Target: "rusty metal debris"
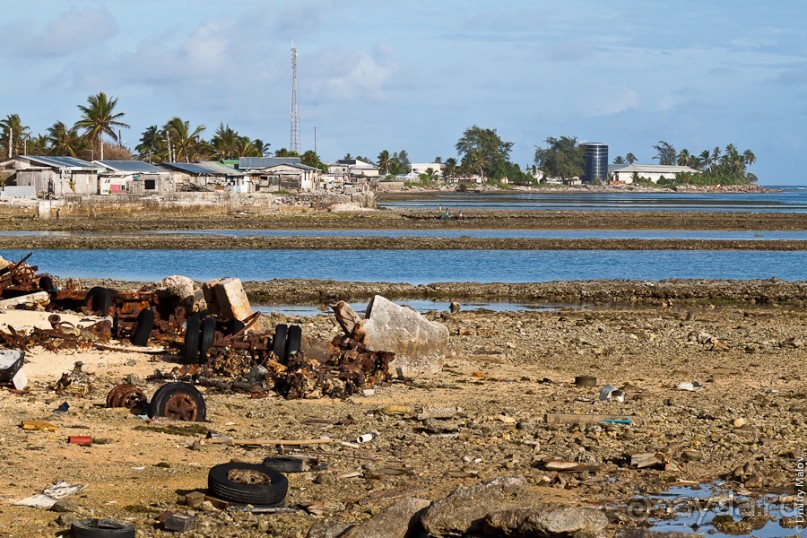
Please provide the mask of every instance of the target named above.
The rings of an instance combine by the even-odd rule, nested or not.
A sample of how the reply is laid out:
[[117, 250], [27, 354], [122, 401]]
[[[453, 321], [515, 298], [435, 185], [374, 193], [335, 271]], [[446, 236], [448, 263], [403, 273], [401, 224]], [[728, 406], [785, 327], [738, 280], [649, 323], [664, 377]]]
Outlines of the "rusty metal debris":
[[136, 409], [146, 407], [148, 400], [144, 392], [139, 388], [132, 384], [127, 383], [116, 386], [108, 393], [106, 401], [106, 407], [111, 408], [119, 408]]

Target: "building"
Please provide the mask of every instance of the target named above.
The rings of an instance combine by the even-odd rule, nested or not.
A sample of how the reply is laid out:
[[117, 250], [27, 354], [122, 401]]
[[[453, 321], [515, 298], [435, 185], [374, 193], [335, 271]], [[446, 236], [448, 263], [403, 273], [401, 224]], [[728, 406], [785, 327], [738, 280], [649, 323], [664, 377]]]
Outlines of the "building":
[[163, 162], [160, 166], [170, 171], [178, 190], [205, 190], [210, 191], [249, 192], [253, 191], [251, 175], [214, 161], [193, 163]]
[[318, 188], [321, 180], [322, 173], [320, 169], [302, 164], [300, 157], [242, 157], [239, 161], [238, 168], [243, 171], [247, 171], [254, 176], [256, 191], [274, 192], [291, 190], [301, 192], [309, 192]]
[[608, 170], [609, 180], [613, 183], [620, 183], [629, 184], [633, 183], [635, 179], [643, 179], [656, 183], [661, 179], [675, 179], [678, 174], [687, 173], [694, 174], [701, 173], [701, 171], [685, 166], [668, 165], [646, 164], [630, 164], [628, 165], [609, 165]]
[[604, 184], [608, 181], [608, 145], [603, 143], [591, 142], [582, 144], [584, 148], [584, 175], [581, 181], [586, 184], [593, 184], [597, 183]]
[[350, 177], [353, 178], [364, 177], [368, 178], [379, 177], [380, 173], [380, 168], [370, 163], [356, 159], [343, 159], [327, 165], [329, 174], [336, 176]]
[[433, 163], [411, 163], [411, 171], [417, 175], [418, 177], [422, 174], [426, 174], [429, 169], [433, 170], [435, 173], [435, 177], [442, 177], [442, 172], [445, 165], [441, 163], [431, 162]]
[[121, 160], [93, 161], [104, 170], [99, 174], [99, 194], [106, 195], [113, 194], [123, 194], [140, 195], [159, 194], [175, 191], [175, 184], [170, 172], [164, 169], [143, 161]]
[[37, 196], [49, 196], [60, 197], [73, 194], [99, 194], [99, 172], [103, 169], [98, 165], [78, 158], [67, 156], [39, 156], [27, 155], [15, 157], [1, 163], [0, 167], [6, 171], [15, 170], [14, 174], [10, 175], [7, 180], [8, 184], [23, 187], [29, 186], [35, 189]]

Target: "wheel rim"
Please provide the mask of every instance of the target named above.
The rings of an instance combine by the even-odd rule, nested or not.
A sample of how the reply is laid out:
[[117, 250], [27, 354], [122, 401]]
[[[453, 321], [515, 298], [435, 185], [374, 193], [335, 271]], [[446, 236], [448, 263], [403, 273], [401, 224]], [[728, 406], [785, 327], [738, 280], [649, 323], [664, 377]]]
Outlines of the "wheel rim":
[[271, 484], [272, 482], [271, 478], [266, 474], [262, 472], [250, 469], [233, 469], [228, 472], [227, 477], [230, 481], [241, 484], [256, 485], [262, 485]]
[[184, 421], [196, 421], [198, 414], [198, 407], [194, 399], [189, 394], [172, 394], [166, 401], [163, 415], [168, 418]]

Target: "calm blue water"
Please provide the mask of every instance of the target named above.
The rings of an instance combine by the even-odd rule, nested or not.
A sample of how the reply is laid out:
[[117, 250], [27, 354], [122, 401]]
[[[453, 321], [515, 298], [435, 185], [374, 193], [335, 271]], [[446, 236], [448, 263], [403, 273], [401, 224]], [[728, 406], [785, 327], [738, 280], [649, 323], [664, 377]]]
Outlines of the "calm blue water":
[[[807, 231], [731, 231], [709, 230], [545, 230], [523, 229], [465, 229], [446, 228], [442, 229], [370, 229], [358, 230], [336, 229], [283, 230], [265, 229], [235, 230], [164, 230], [141, 232], [130, 235], [153, 234], [201, 235], [207, 236], [230, 237], [262, 236], [273, 237], [413, 237], [446, 238], [468, 237], [481, 238], [566, 239], [680, 239], [707, 240], [807, 240]], [[54, 237], [101, 236], [109, 234], [93, 232], [7, 231], [0, 234], [19, 236], [50, 236]]]
[[568, 210], [675, 211], [748, 212], [784, 212], [807, 213], [807, 187], [801, 186], [780, 187], [782, 192], [766, 193], [677, 193], [673, 192], [653, 193], [622, 192], [604, 193], [555, 192], [529, 193], [438, 193], [426, 200], [413, 200], [382, 202], [378, 206], [393, 209], [436, 209], [438, 205], [455, 211], [460, 209], [513, 210]]
[[[778, 277], [790, 281], [807, 281], [807, 251], [610, 251], [606, 250], [574, 251], [460, 250], [217, 250], [191, 251], [164, 250], [37, 250], [29, 262], [39, 266], [40, 270], [62, 277], [105, 278], [128, 280], [156, 280], [172, 274], [181, 274], [200, 281], [229, 275], [246, 280], [267, 280], [281, 278], [401, 282], [420, 284], [448, 281], [486, 282], [527, 282], [610, 279], [657, 280], [670, 278], [749, 279]], [[13, 261], [21, 258], [28, 252], [21, 250], [4, 250], [0, 255]]]
[[[550, 311], [558, 310], [562, 308], [580, 308], [580, 305], [556, 304], [526, 304], [506, 302], [460, 302], [461, 311], [485, 309], [497, 312]], [[253, 310], [268, 313], [277, 313], [292, 316], [309, 317], [324, 314], [330, 314], [333, 310], [316, 305], [252, 305]], [[432, 310], [443, 311], [449, 311], [450, 303], [445, 301], [418, 300], [414, 299], [404, 299], [395, 301], [398, 305], [408, 306], [422, 313]], [[367, 301], [359, 303], [351, 303], [351, 307], [358, 313], [363, 315], [367, 305]]]

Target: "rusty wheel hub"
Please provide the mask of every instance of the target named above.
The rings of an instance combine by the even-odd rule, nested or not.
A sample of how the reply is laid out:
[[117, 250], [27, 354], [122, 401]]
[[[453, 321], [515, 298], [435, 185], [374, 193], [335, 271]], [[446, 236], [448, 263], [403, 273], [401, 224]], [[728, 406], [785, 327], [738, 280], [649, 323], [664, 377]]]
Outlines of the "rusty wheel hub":
[[178, 393], [170, 396], [166, 401], [164, 411], [164, 416], [175, 420], [186, 421], [196, 421], [198, 416], [198, 410], [197, 405], [193, 398], [187, 394]]
[[264, 485], [271, 484], [272, 482], [271, 478], [266, 474], [250, 469], [233, 469], [228, 472], [227, 478], [231, 481], [242, 484], [259, 485]]
[[117, 408], [121, 407], [129, 409], [145, 407], [147, 403], [147, 398], [141, 389], [131, 384], [124, 384], [114, 387], [108, 394], [106, 404], [107, 408]]

